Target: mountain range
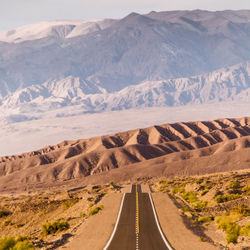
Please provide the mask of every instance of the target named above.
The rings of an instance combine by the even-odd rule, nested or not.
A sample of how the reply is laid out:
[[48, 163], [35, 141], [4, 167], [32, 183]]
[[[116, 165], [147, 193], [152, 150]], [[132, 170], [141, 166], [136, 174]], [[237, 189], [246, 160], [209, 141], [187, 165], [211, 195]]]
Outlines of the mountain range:
[[[15, 117], [6, 121], [13, 122], [40, 118], [40, 114], [47, 110], [55, 110], [76, 105], [81, 108], [82, 113], [102, 112], [109, 110], [118, 110], [142, 107], [165, 106], [178, 106], [192, 104], [214, 103], [232, 100], [249, 102], [250, 86], [250, 10], [212, 12], [199, 10], [187, 11], [151, 12], [144, 15], [132, 13], [124, 18], [115, 20], [107, 19], [88, 21], [77, 20], [73, 21], [61, 21], [45, 22], [21, 27], [14, 30], [0, 33], [0, 117]], [[59, 113], [54, 113], [58, 116], [64, 116], [64, 111]]]

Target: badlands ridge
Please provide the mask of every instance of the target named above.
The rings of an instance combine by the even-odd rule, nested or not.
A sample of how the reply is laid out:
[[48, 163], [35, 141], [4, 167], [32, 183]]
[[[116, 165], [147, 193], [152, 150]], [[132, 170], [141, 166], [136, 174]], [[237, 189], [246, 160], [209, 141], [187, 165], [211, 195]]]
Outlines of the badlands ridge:
[[10, 156], [0, 157], [0, 191], [28, 190], [32, 188], [41, 188], [65, 185], [75, 186], [89, 184], [123, 181], [140, 180], [152, 178], [169, 177], [180, 175], [195, 175], [243, 169], [249, 168], [250, 164], [250, 116], [239, 119], [218, 119], [213, 121], [183, 122], [156, 126], [92, 138], [73, 141], [65, 141], [54, 146], [49, 146], [33, 152]]

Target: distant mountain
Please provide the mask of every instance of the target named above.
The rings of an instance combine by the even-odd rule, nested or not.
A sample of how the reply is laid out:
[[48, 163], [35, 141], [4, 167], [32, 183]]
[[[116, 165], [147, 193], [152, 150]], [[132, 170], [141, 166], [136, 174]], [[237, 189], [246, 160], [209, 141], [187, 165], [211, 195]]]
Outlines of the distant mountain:
[[32, 41], [44, 38], [52, 38], [56, 39], [60, 41], [74, 37], [84, 35], [92, 32], [99, 31], [108, 27], [116, 20], [108, 19], [98, 19], [96, 20], [85, 21], [81, 20], [68, 20], [45, 22], [23, 26], [16, 29], [5, 32], [0, 32], [0, 41], [11, 43], [19, 43], [27, 41]]
[[[82, 113], [87, 113], [127, 109], [143, 107], [168, 106], [177, 106], [195, 104], [201, 104], [228, 101], [241, 101], [250, 102], [250, 63], [247, 62], [230, 67], [221, 69], [210, 73], [188, 78], [180, 78], [161, 81], [147, 81], [134, 86], [129, 86], [117, 92], [109, 93], [102, 90], [98, 85], [91, 84], [78, 78], [69, 77], [58, 81], [49, 81], [41, 85], [33, 85], [30, 87], [18, 90], [2, 99], [0, 110], [8, 116], [13, 117], [8, 120], [13, 122], [18, 121], [37, 119], [34, 114], [48, 110], [56, 109], [74, 105], [81, 106]], [[26, 115], [12, 115], [17, 114], [16, 110]], [[59, 116], [64, 116], [62, 111]]]
[[166, 106], [173, 106], [197, 103], [205, 103], [239, 99], [249, 101], [250, 87], [249, 75], [250, 47], [250, 10], [209, 12], [209, 11], [194, 10], [188, 11], [152, 12], [146, 15], [133, 13], [120, 20], [107, 19], [90, 21], [62, 21], [46, 22], [22, 27], [15, 30], [0, 34], [0, 110], [2, 114], [8, 115], [14, 112], [17, 116], [17, 121], [30, 118], [21, 115], [25, 111], [35, 117], [36, 112], [51, 109], [55, 109], [71, 105], [82, 105], [82, 112], [100, 112], [106, 110], [117, 110], [137, 107]]

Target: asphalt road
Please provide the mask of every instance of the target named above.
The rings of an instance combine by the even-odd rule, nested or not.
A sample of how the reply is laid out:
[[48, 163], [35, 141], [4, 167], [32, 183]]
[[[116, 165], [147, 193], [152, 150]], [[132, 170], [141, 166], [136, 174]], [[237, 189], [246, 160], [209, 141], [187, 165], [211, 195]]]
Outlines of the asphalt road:
[[107, 250], [164, 250], [169, 249], [164, 242], [157, 226], [154, 215], [153, 210], [148, 193], [141, 193], [141, 185], [132, 185], [132, 189], [131, 193], [126, 193], [124, 197], [123, 207], [122, 208], [120, 218], [117, 227], [117, 229]]

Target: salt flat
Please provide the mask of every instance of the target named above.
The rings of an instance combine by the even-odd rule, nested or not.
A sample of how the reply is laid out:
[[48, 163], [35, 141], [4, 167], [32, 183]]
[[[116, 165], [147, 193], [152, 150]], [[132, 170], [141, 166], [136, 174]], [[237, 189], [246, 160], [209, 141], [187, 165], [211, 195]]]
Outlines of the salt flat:
[[[209, 120], [225, 117], [232, 117], [236, 118], [246, 116], [250, 116], [250, 103], [244, 103], [229, 102], [225, 103], [196, 105], [170, 108], [160, 107], [119, 111], [106, 112], [98, 114], [93, 114], [77, 115], [66, 117], [55, 117], [54, 113], [47, 112], [41, 119], [37, 120], [6, 124], [0, 126], [0, 156], [9, 155], [31, 151], [66, 140], [71, 140], [103, 135], [113, 133], [160, 124], [182, 121]], [[71, 112], [77, 114], [75, 106], [73, 110], [68, 110], [68, 116]]]

